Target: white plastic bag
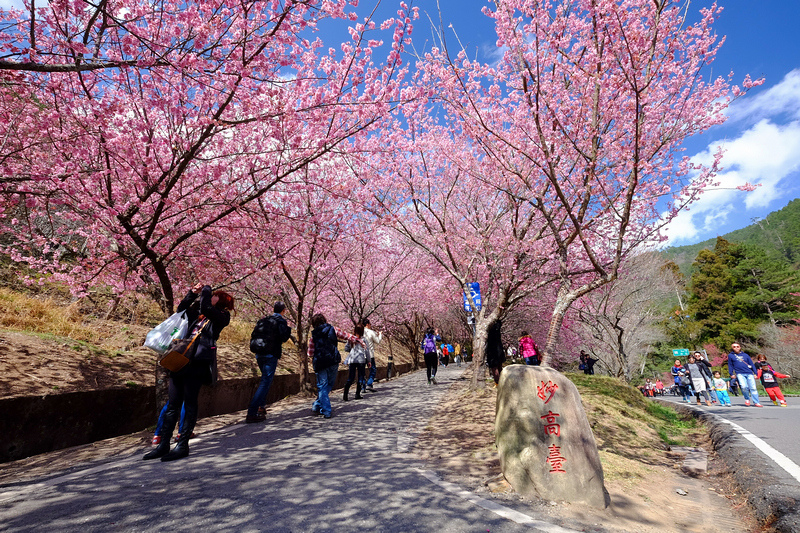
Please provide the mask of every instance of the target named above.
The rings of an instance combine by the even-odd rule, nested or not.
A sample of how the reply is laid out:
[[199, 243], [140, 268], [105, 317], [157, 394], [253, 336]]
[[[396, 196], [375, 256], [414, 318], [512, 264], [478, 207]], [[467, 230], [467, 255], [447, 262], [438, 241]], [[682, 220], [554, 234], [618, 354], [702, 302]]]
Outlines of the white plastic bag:
[[189, 322], [185, 311], [174, 314], [157, 326], [147, 334], [144, 346], [150, 348], [160, 354], [165, 353], [172, 340], [182, 338], [187, 334]]

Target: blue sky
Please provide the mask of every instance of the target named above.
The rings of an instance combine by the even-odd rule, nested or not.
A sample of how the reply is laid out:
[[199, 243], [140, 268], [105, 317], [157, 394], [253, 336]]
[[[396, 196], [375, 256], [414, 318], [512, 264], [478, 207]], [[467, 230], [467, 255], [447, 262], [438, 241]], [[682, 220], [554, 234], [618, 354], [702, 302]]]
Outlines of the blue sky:
[[[697, 203], [671, 223], [667, 230], [670, 245], [693, 244], [746, 226], [800, 197], [800, 39], [796, 29], [800, 23], [800, 0], [718, 0], [724, 10], [715, 25], [718, 35], [725, 36], [726, 40], [708, 75], [725, 76], [733, 70], [733, 81], [739, 85], [747, 73], [754, 79], [765, 77], [765, 83], [734, 103], [728, 110], [728, 122], [686, 142], [687, 155], [707, 162], [717, 146], [722, 145], [726, 151], [723, 162], [724, 170], [719, 176], [720, 187], [706, 192]], [[488, 54], [494, 47], [494, 31], [480, 12], [481, 0], [439, 0], [445, 24], [451, 23], [468, 50], [477, 50]], [[701, 7], [711, 6], [711, 0], [693, 0], [689, 7], [690, 13], [697, 13]], [[754, 192], [743, 192], [734, 188], [747, 182], [761, 185]], [[415, 3], [423, 9], [435, 9], [435, 0]], [[414, 36], [416, 42], [422, 37], [424, 24], [419, 24]]]
[[[726, 76], [731, 70], [738, 85], [747, 73], [754, 79], [765, 77], [765, 83], [734, 103], [728, 111], [729, 121], [690, 141], [685, 145], [689, 155], [706, 162], [717, 145], [722, 145], [726, 151], [718, 189], [709, 191], [688, 211], [671, 223], [667, 232], [672, 245], [690, 244], [708, 239], [748, 225], [800, 196], [800, 40], [795, 29], [800, 22], [800, 0], [718, 0], [725, 9], [715, 26], [719, 35], [726, 35], [726, 42], [708, 74]], [[430, 17], [438, 26], [440, 9], [444, 28], [456, 34], [469, 53], [485, 59], [497, 54], [492, 23], [479, 9], [488, 2], [480, 0], [418, 0], [412, 3], [422, 9], [422, 19], [416, 23], [413, 39], [418, 52], [431, 46]], [[398, 3], [392, 0], [383, 0], [379, 12], [392, 16]], [[692, 0], [689, 7], [691, 14], [711, 4], [711, 0]], [[735, 187], [746, 182], [761, 185], [755, 192], [739, 192]], [[367, 15], [375, 4], [375, 0], [361, 0], [359, 11]], [[20, 6], [19, 0], [0, 0], [0, 7]], [[455, 45], [454, 34], [450, 32], [448, 39]]]

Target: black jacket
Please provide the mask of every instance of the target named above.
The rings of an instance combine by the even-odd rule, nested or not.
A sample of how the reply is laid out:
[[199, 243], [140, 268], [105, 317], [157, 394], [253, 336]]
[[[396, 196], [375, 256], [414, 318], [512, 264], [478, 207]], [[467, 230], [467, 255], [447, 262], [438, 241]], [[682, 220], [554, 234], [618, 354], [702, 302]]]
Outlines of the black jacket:
[[185, 311], [190, 324], [185, 339], [191, 337], [201, 315], [208, 319], [209, 323], [203, 329], [197, 342], [192, 364], [186, 366], [203, 366], [210, 365], [210, 383], [216, 382], [217, 365], [216, 342], [221, 332], [230, 322], [231, 317], [228, 311], [216, 307], [211, 304], [212, 291], [210, 286], [204, 286], [199, 297], [199, 305], [193, 305], [199, 296], [190, 291], [179, 304], [178, 311]]
[[485, 352], [486, 356], [486, 363], [488, 367], [493, 368], [501, 367], [506, 358], [506, 354], [502, 344], [501, 336], [502, 322], [498, 320], [490, 325], [488, 329]]
[[275, 323], [275, 327], [271, 334], [271, 339], [264, 343], [263, 347], [259, 348], [258, 352], [256, 352], [256, 356], [266, 356], [271, 355], [280, 358], [282, 354], [282, 344], [289, 340], [291, 336], [291, 330], [285, 318], [279, 313], [274, 314], [263, 318], [259, 321], [252, 335], [253, 338], [258, 338], [257, 332], [262, 322], [272, 319]]

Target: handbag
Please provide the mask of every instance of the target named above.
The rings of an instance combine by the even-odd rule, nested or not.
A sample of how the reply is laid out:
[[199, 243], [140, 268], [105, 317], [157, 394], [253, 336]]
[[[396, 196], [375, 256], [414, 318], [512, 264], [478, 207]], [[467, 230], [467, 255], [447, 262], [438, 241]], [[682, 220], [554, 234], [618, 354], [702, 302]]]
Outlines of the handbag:
[[154, 328], [147, 334], [144, 345], [160, 354], [165, 354], [173, 340], [183, 338], [187, 334], [189, 322], [185, 310], [174, 314], [166, 320]]
[[176, 339], [171, 342], [164, 354], [159, 357], [158, 364], [163, 367], [172, 372], [177, 372], [184, 368], [192, 359], [196, 346], [196, 342], [204, 328], [209, 323], [206, 319], [197, 332], [191, 339]]

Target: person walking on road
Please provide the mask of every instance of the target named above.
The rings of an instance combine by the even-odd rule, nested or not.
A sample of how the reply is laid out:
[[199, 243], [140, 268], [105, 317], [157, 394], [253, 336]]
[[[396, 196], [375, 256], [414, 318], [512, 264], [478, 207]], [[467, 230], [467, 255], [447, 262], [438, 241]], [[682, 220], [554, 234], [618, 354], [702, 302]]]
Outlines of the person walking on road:
[[760, 380], [766, 392], [774, 404], [783, 407], [788, 407], [778, 383], [777, 378], [789, 378], [792, 376], [776, 372], [773, 368], [767, 361], [767, 357], [759, 353], [756, 357], [757, 359], [758, 371], [757, 376]]
[[690, 385], [691, 381], [689, 377], [688, 372], [682, 365], [681, 360], [676, 360], [672, 368], [671, 366], [671, 373], [673, 377], [676, 388], [683, 397], [684, 401], [687, 403], [691, 403], [690, 396], [691, 398], [691, 392]]
[[485, 351], [485, 358], [487, 367], [489, 368], [496, 387], [499, 382], [502, 366], [506, 356], [502, 343], [501, 333], [502, 327], [502, 321], [497, 319], [489, 325], [487, 335]]
[[[186, 311], [190, 324], [185, 339], [199, 335], [195, 345], [194, 354], [189, 363], [177, 372], [169, 372], [169, 402], [164, 421], [162, 440], [155, 449], [144, 455], [143, 459], [147, 460], [159, 458], [163, 461], [171, 461], [183, 458], [189, 455], [189, 441], [196, 423], [198, 412], [198, 398], [200, 387], [205, 384], [210, 385], [216, 381], [216, 342], [221, 332], [230, 322], [230, 311], [234, 311], [234, 298], [224, 291], [212, 291], [210, 286], [197, 283], [178, 306], [178, 312]], [[174, 449], [169, 451], [170, 441], [183, 404], [186, 412], [184, 428]], [[199, 308], [192, 305], [199, 295]]]
[[714, 371], [713, 386], [716, 392], [719, 403], [722, 407], [722, 405], [730, 407], [732, 404], [728, 392], [728, 385], [726, 381], [722, 379], [720, 371]]
[[312, 406], [312, 413], [316, 415], [323, 415], [325, 419], [330, 419], [332, 415], [332, 409], [329, 395], [335, 383], [341, 358], [338, 349], [338, 340], [348, 341], [354, 344], [364, 345], [362, 340], [350, 334], [345, 333], [330, 325], [322, 313], [317, 313], [312, 318], [311, 322], [312, 330], [308, 345], [307, 357], [311, 359], [313, 368], [317, 378], [318, 395]]
[[[375, 392], [374, 386], [373, 384], [376, 378], [377, 368], [375, 361], [375, 350], [377, 349], [377, 345], [382, 341], [382, 332], [376, 332], [371, 329], [371, 323], [369, 318], [362, 319], [362, 323], [364, 331], [363, 336], [364, 339], [369, 346], [370, 357], [369, 364], [369, 375], [366, 381], [366, 391]], [[387, 367], [387, 379], [389, 371]]]
[[437, 384], [435, 377], [437, 372], [438, 364], [437, 342], [441, 341], [441, 338], [438, 333], [438, 329], [428, 328], [424, 337], [421, 343], [426, 370], [428, 384]]
[[291, 336], [291, 330], [284, 316], [287, 308], [283, 302], [279, 301], [273, 305], [273, 314], [263, 318], [258, 321], [251, 335], [250, 348], [251, 352], [255, 353], [258, 366], [262, 373], [261, 380], [248, 408], [245, 423], [251, 423], [263, 422], [266, 418], [265, 409], [267, 395], [275, 374], [277, 365], [282, 353], [282, 344], [289, 340]]
[[714, 387], [712, 386], [713, 374], [711, 365], [702, 352], [696, 351], [694, 353], [695, 362], [703, 374], [707, 384], [707, 388], [713, 404], [716, 404], [718, 401]]
[[739, 343], [734, 342], [732, 345], [732, 352], [728, 354], [728, 369], [732, 379], [736, 379], [745, 399], [745, 406], [750, 406], [752, 399], [754, 407], [762, 407], [759, 400], [758, 392], [756, 386], [756, 372], [755, 365], [751, 358], [747, 353], [743, 352]]
[[708, 390], [710, 380], [707, 381], [703, 365], [697, 362], [693, 354], [688, 357], [688, 358], [686, 367], [690, 377], [697, 401], [698, 406], [701, 404], [700, 395], [704, 396], [706, 405], [711, 406]]
[[[343, 391], [343, 401], [349, 401], [349, 389], [357, 377], [355, 399], [363, 399], [362, 391], [365, 390], [366, 372], [366, 367], [370, 366], [371, 354], [371, 343], [365, 339], [365, 346], [354, 343], [348, 342], [345, 347], [345, 351], [350, 354], [347, 358], [349, 371], [348, 378]], [[359, 324], [354, 329], [353, 337], [362, 338], [364, 335], [364, 327]]]

